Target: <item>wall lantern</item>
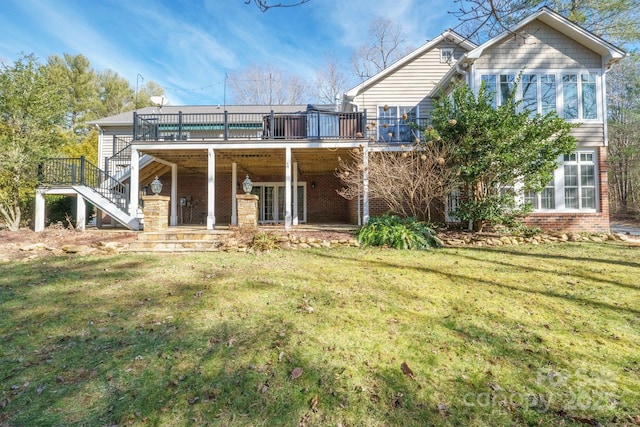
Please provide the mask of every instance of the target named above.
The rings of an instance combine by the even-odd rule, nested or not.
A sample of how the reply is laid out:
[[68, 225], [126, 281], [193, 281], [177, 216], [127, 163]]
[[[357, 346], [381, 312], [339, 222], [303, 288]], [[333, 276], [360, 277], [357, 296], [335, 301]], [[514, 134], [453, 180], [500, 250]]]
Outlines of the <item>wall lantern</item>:
[[156, 178], [151, 182], [150, 187], [151, 190], [153, 194], [157, 196], [162, 190], [163, 186], [158, 177], [157, 175]]
[[242, 184], [243, 189], [246, 194], [250, 194], [252, 190], [253, 186], [253, 185], [248, 175], [247, 175], [245, 179]]

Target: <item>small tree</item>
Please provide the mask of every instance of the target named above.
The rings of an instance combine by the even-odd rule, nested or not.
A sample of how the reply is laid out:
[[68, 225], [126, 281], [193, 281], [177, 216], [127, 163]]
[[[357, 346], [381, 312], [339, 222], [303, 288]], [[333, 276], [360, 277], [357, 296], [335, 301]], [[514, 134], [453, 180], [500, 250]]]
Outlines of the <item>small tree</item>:
[[0, 72], [0, 215], [10, 230], [14, 231], [18, 229], [21, 223], [23, 209], [32, 198], [37, 176], [37, 165], [44, 158], [49, 155], [62, 144], [64, 138], [61, 128], [65, 121], [65, 107], [62, 96], [63, 89], [52, 80], [45, 67], [39, 64], [33, 56], [22, 56], [12, 65], [2, 65]]
[[[413, 217], [431, 222], [433, 205], [436, 200], [442, 201], [457, 186], [457, 179], [453, 161], [454, 148], [438, 135], [431, 127], [425, 131], [425, 142], [418, 139], [412, 144], [400, 147], [400, 151], [370, 152], [368, 159], [369, 197], [383, 200], [392, 212], [405, 217]], [[336, 174], [345, 186], [337, 193], [350, 200], [362, 193], [364, 165], [363, 149], [352, 149], [350, 159], [340, 159]]]
[[572, 126], [552, 112], [542, 116], [520, 108], [520, 103], [514, 101], [516, 87], [512, 90], [508, 100], [502, 106], [494, 107], [494, 93], [487, 91], [483, 84], [477, 96], [464, 84], [453, 89], [452, 96], [440, 99], [432, 115], [433, 125], [442, 137], [456, 148], [454, 161], [459, 172], [460, 182], [466, 196], [455, 213], [456, 217], [474, 224], [478, 232], [485, 222], [499, 223], [512, 222], [516, 217], [525, 215], [527, 210], [520, 210], [514, 202], [514, 190], [521, 186], [523, 190], [540, 191], [552, 178], [553, 172], [558, 166], [559, 156], [572, 152], [575, 148], [575, 139], [569, 135]]

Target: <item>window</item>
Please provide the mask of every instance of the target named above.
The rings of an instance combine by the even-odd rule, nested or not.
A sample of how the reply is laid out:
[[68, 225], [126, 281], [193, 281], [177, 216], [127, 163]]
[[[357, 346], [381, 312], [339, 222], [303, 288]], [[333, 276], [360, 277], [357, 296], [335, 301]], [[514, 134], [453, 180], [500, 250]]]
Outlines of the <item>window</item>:
[[537, 113], [544, 115], [556, 109], [556, 88], [555, 75], [551, 74], [523, 74], [521, 83], [522, 101], [522, 108], [530, 111], [533, 116]]
[[554, 178], [540, 193], [525, 192], [524, 197], [525, 202], [531, 203], [535, 211], [556, 210], [580, 210], [593, 211], [597, 209], [597, 180], [596, 155], [594, 150], [582, 150], [563, 156], [561, 164], [554, 173]]
[[[598, 94], [599, 74], [587, 72], [544, 71], [533, 73], [529, 72], [521, 74], [521, 80], [517, 87], [516, 99], [521, 100], [521, 108], [530, 111], [532, 115], [539, 114], [544, 115], [552, 111], [557, 111], [559, 116], [569, 120], [602, 120]], [[494, 94], [493, 106], [503, 105], [506, 101], [517, 80], [517, 73], [491, 74], [480, 74], [480, 83], [484, 84], [487, 92]]]
[[386, 105], [378, 107], [378, 140], [388, 142], [413, 142], [415, 138], [420, 136], [420, 132], [416, 133], [408, 124], [419, 120], [417, 114], [418, 108], [414, 106], [392, 106]]
[[454, 48], [441, 48], [440, 51], [440, 62], [443, 63], [452, 63], [454, 60]]
[[577, 152], [569, 155], [565, 155], [563, 168], [564, 176], [564, 205], [565, 209], [596, 209], [596, 176], [593, 152]]
[[494, 107], [505, 104], [507, 101], [515, 83], [515, 74], [502, 74], [498, 75], [481, 75], [481, 80], [485, 86], [486, 94], [492, 94], [494, 98], [493, 103]]

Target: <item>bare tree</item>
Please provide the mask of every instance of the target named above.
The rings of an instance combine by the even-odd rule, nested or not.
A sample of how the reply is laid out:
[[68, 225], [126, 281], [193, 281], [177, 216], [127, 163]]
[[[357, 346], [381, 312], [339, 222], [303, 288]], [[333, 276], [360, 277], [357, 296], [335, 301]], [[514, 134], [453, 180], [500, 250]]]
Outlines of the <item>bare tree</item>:
[[[417, 141], [412, 145], [400, 147], [402, 151], [390, 152], [369, 152], [368, 159], [369, 197], [383, 200], [393, 213], [406, 217], [413, 217], [423, 220], [431, 221], [435, 201], [444, 201], [447, 194], [451, 193], [457, 186], [457, 170], [453, 164], [453, 147], [440, 138], [430, 128], [425, 135], [431, 138], [426, 142]], [[339, 159], [339, 167], [335, 173], [345, 186], [337, 192], [348, 200], [352, 199], [363, 193], [363, 176], [365, 169], [363, 149], [355, 148], [350, 153], [350, 159]]]
[[399, 27], [387, 18], [377, 18], [370, 25], [368, 37], [371, 41], [370, 43], [359, 47], [354, 53], [352, 57], [352, 64], [354, 72], [361, 80], [365, 80], [377, 73], [385, 69], [402, 57], [407, 53], [406, 41], [405, 36]]
[[229, 83], [232, 94], [233, 102], [237, 104], [252, 105], [278, 105], [299, 104], [305, 101], [307, 85], [295, 76], [286, 76], [281, 70], [272, 68], [268, 66], [261, 66], [253, 65], [238, 73], [229, 74]]
[[527, 15], [543, 6], [547, 6], [599, 36], [614, 42], [637, 41], [640, 37], [640, 0], [622, 0], [612, 1], [588, 0], [454, 0], [457, 5], [456, 10], [449, 12], [460, 20], [459, 26], [466, 30], [467, 37], [476, 41], [483, 41], [507, 29]]
[[313, 91], [318, 103], [333, 104], [336, 102], [336, 98], [340, 97], [347, 86], [349, 82], [347, 77], [342, 70], [342, 68], [333, 58], [328, 58], [324, 68], [316, 71], [314, 79]]
[[269, 4], [269, 0], [245, 0], [245, 4], [249, 4], [253, 2], [261, 11], [266, 12], [268, 9], [278, 7], [292, 7], [300, 5], [308, 2], [311, 0], [297, 0], [291, 3], [281, 3]]

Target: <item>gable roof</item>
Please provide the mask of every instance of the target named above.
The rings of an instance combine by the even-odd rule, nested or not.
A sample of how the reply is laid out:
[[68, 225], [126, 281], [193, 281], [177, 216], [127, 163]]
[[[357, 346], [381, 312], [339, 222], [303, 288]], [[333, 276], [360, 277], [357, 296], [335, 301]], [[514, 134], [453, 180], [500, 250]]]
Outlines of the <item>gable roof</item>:
[[501, 33], [467, 53], [466, 56], [469, 60], [474, 60], [480, 57], [484, 52], [488, 48], [505, 38], [512, 35], [534, 20], [538, 20], [582, 45], [603, 57], [604, 63], [614, 62], [626, 56], [625, 52], [587, 30], [569, 20], [545, 5], [536, 12], [521, 21], [513, 27]]
[[603, 63], [607, 67], [625, 57], [627, 53], [608, 42], [569, 20], [546, 6], [545, 6], [521, 21], [513, 27], [501, 33], [466, 53], [461, 57], [453, 68], [447, 72], [429, 94], [429, 97], [438, 97], [443, 93], [442, 89], [449, 86], [455, 75], [462, 75], [467, 74], [465, 70], [489, 48], [520, 30], [533, 21], [538, 20], [571, 39], [600, 55], [603, 59]]
[[344, 98], [351, 100], [360, 94], [362, 90], [376, 83], [385, 78], [432, 49], [438, 44], [444, 41], [456, 43], [466, 49], [467, 51], [476, 48], [476, 45], [464, 37], [450, 29], [445, 31], [438, 36], [421, 46], [391, 65], [363, 82], [355, 87], [344, 93]]

